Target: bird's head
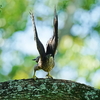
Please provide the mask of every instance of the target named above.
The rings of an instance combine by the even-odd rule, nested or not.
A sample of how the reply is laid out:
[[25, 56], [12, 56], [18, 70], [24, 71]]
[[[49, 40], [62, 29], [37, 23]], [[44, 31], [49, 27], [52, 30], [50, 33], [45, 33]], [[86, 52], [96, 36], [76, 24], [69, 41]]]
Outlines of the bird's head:
[[53, 54], [49, 54], [45, 57], [50, 58], [54, 57], [51, 55]]
[[53, 60], [53, 58], [52, 54], [48, 54], [47, 56], [46, 54], [46, 58], [49, 60]]

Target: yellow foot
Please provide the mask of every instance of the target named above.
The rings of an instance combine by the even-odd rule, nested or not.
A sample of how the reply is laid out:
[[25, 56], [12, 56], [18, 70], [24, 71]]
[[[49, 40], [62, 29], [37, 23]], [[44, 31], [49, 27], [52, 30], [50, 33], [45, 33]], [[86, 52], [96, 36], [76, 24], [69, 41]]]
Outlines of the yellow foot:
[[49, 78], [53, 78], [52, 79], [54, 78], [49, 74], [45, 75]]
[[38, 78], [34, 75], [33, 78], [35, 80]]

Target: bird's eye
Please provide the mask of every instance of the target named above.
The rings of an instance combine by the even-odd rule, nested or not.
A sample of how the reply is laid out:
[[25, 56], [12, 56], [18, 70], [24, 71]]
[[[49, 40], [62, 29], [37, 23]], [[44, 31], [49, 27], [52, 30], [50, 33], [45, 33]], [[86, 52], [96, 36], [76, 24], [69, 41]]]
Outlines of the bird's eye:
[[49, 55], [52, 56], [52, 54]]

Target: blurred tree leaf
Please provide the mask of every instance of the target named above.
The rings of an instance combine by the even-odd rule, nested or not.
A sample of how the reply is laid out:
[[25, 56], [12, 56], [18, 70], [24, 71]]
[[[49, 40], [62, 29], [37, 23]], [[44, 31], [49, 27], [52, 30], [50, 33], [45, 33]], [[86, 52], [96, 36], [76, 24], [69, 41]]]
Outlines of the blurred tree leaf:
[[82, 3], [82, 8], [88, 10], [90, 10], [91, 9], [94, 4], [95, 6], [96, 0], [82, 0], [81, 5]]
[[97, 25], [94, 27], [92, 28], [95, 30], [100, 34], [100, 20]]
[[15, 31], [24, 30], [26, 26], [27, 18], [27, 14], [25, 13], [28, 3], [28, 1], [26, 0], [20, 0], [22, 1], [18, 0], [12, 0], [14, 1], [10, 0], [9, 1], [7, 0], [1, 0], [0, 3], [2, 6], [2, 11], [0, 15], [0, 28], [1, 26], [0, 32], [2, 28], [3, 31], [4, 29], [2, 36], [3, 34], [3, 38], [7, 38], [12, 35]]

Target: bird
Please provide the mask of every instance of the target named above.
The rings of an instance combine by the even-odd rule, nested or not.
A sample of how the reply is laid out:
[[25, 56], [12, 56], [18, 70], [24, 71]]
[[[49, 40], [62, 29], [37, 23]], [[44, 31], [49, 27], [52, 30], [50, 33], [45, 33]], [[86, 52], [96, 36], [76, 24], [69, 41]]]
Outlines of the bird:
[[47, 43], [46, 48], [46, 50], [45, 50], [43, 45], [38, 36], [38, 35], [35, 23], [34, 16], [32, 12], [30, 12], [30, 15], [31, 17], [34, 30], [34, 39], [36, 42], [36, 46], [39, 53], [39, 56], [36, 58], [32, 60], [36, 61], [37, 64], [34, 66], [34, 70], [33, 79], [36, 80], [36, 78], [37, 78], [35, 74], [36, 74], [36, 71], [41, 69], [48, 73], [46, 76], [49, 78], [53, 78], [50, 74], [50, 72], [53, 68], [55, 65], [54, 58], [58, 44], [58, 16], [56, 12], [56, 7], [54, 10], [53, 26], [53, 35], [49, 40]]

